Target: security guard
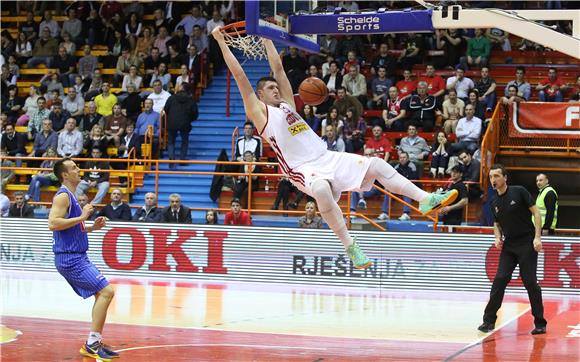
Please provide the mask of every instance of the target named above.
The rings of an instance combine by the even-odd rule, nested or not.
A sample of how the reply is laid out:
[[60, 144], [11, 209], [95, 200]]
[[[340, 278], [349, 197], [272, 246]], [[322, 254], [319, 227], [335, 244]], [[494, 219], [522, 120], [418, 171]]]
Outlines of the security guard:
[[541, 215], [542, 235], [554, 235], [557, 223], [558, 209], [558, 196], [554, 188], [550, 186], [548, 177], [545, 174], [539, 173], [536, 178], [536, 184], [539, 190], [539, 192], [535, 203], [539, 210]]
[[[497, 196], [492, 202], [492, 211], [495, 220], [494, 224], [495, 244], [496, 248], [501, 250], [498, 268], [491, 288], [489, 301], [484, 311], [483, 322], [477, 329], [486, 333], [494, 329], [498, 311], [501, 306], [506, 288], [512, 277], [513, 272], [517, 264], [519, 264], [521, 276], [529, 297], [535, 326], [531, 334], [545, 334], [547, 323], [543, 316], [544, 312], [541, 290], [536, 277], [538, 253], [542, 249], [541, 236], [541, 218], [540, 213], [529, 192], [521, 186], [508, 186], [505, 168], [501, 165], [495, 164], [489, 172], [489, 178], [493, 189], [497, 191]], [[534, 217], [534, 223], [532, 223], [532, 213]]]

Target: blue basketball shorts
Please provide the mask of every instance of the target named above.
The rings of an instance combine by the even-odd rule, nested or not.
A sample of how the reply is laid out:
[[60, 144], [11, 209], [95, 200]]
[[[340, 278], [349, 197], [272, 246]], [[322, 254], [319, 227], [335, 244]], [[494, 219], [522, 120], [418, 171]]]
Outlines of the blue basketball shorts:
[[58, 271], [67, 281], [78, 295], [85, 299], [94, 295], [109, 284], [108, 280], [104, 277], [94, 264], [90, 261], [86, 253], [61, 253], [55, 255], [55, 265]]

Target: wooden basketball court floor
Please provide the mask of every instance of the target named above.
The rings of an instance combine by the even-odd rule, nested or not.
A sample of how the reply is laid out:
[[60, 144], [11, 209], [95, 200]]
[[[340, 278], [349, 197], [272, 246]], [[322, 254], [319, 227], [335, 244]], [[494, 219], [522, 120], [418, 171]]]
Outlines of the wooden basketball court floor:
[[[558, 297], [545, 297], [546, 317], [549, 323], [547, 335], [532, 336], [528, 333], [533, 327], [527, 296], [523, 294], [506, 295], [495, 332], [487, 335], [476, 331], [487, 299], [487, 293], [460, 292], [358, 289], [341, 289], [287, 285], [109, 278], [116, 290], [116, 296], [109, 310], [108, 321], [104, 331], [105, 341], [122, 354], [120, 361], [496, 361], [580, 361], [580, 300], [578, 296]], [[77, 353], [89, 329], [89, 320], [93, 299], [81, 300], [55, 271], [43, 273], [0, 271], [1, 361], [93, 361]]]

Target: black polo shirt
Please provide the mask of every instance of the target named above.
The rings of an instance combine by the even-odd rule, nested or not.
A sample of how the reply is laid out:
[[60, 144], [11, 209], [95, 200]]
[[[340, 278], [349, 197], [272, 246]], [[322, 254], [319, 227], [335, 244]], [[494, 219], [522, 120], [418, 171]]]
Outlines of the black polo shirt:
[[532, 214], [529, 208], [536, 204], [528, 191], [523, 186], [508, 186], [505, 193], [496, 197], [492, 202], [492, 211], [495, 221], [499, 223], [506, 241], [511, 240], [529, 240], [535, 236], [535, 228], [532, 222]]
[[[448, 213], [443, 217], [443, 221], [445, 225], [460, 225], [463, 221], [464, 208], [460, 208], [462, 209], [453, 210]], [[465, 184], [461, 181], [454, 183], [447, 190], [458, 190], [458, 195], [456, 199], [450, 206], [458, 203], [464, 198], [468, 198], [468, 192]]]

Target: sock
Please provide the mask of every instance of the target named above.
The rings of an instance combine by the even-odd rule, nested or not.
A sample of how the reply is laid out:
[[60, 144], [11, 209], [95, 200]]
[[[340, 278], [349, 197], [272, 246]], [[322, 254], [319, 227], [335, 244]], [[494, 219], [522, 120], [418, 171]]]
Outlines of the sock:
[[438, 173], [442, 175], [445, 175], [445, 169], [443, 167], [439, 167], [438, 169]]
[[324, 180], [316, 180], [312, 186], [313, 195], [316, 200], [319, 211], [322, 217], [341, 242], [346, 250], [353, 242], [352, 238], [349, 233], [344, 220], [342, 211], [332, 196], [332, 192], [328, 181]]
[[375, 178], [384, 186], [387, 191], [409, 197], [416, 201], [421, 202], [427, 198], [429, 194], [419, 188], [409, 180], [400, 174], [391, 166], [383, 160], [377, 158], [373, 158], [369, 172]]
[[91, 331], [89, 334], [87, 341], [87, 344], [90, 345], [98, 341], [100, 342], [102, 340], [102, 336], [100, 333]]

